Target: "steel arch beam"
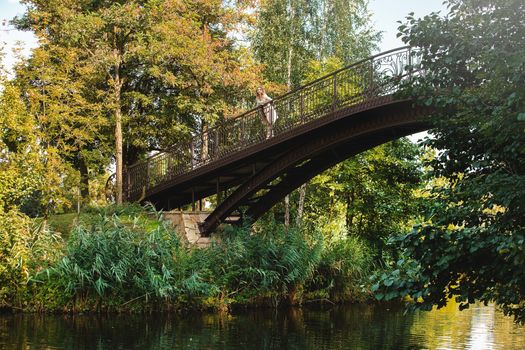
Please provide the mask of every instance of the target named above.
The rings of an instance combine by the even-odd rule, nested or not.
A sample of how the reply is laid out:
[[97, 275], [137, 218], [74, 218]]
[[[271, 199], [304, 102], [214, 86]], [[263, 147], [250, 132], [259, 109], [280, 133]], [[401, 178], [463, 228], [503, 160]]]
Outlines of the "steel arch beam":
[[[376, 112], [370, 110], [359, 118], [342, 119], [326, 128], [321, 129], [314, 133], [309, 141], [298, 145], [287, 152], [243, 183], [210, 214], [201, 226], [201, 234], [208, 235], [235, 210], [248, 203], [246, 214], [254, 218], [258, 218], [288, 193], [315, 175], [345, 159], [352, 155], [373, 147], [377, 145], [409, 134], [427, 129], [428, 125], [421, 121], [423, 116], [428, 113], [428, 109], [417, 107], [408, 108], [402, 105], [394, 105], [388, 110], [380, 109]], [[281, 185], [261, 196], [254, 202], [249, 201], [259, 190], [267, 187], [274, 179], [289, 174], [289, 179], [284, 179]], [[326, 157], [333, 151], [339, 152], [340, 156], [332, 157]], [[353, 142], [353, 146], [347, 148], [340, 147]]]
[[[284, 179], [280, 184], [269, 191], [255, 203], [251, 205], [246, 211], [246, 217], [254, 221], [259, 218], [287, 195], [317, 175], [337, 164], [359, 153], [394, 139], [389, 137], [379, 137], [374, 144], [369, 143], [364, 147], [360, 147], [361, 145], [351, 142], [333, 150], [328, 151], [307, 163], [293, 169], [285, 175]], [[426, 126], [422, 126], [409, 132], [405, 135], [400, 135], [396, 138], [409, 135], [413, 133], [425, 130]]]

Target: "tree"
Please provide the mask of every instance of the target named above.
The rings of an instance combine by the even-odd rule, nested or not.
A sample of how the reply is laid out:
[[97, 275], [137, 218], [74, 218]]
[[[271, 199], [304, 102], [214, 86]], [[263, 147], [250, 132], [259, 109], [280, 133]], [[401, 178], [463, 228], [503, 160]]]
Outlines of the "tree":
[[0, 101], [0, 209], [5, 213], [10, 212], [17, 213], [21, 211], [31, 216], [42, 215], [46, 216], [51, 208], [59, 209], [70, 204], [72, 197], [64, 187], [63, 184], [71, 179], [70, 167], [61, 160], [57, 146], [50, 144], [45, 132], [46, 126], [40, 125], [35, 115], [28, 110], [27, 100], [33, 97], [31, 93], [23, 94], [20, 86], [14, 81], [9, 81], [2, 65], [2, 56], [0, 56], [0, 84], [1, 88]]
[[452, 296], [465, 308], [476, 300], [498, 303], [506, 314], [514, 315], [518, 321], [525, 321], [525, 252], [525, 208], [523, 201], [525, 194], [525, 2], [518, 0], [448, 0], [449, 14], [444, 17], [434, 13], [419, 20], [410, 15], [400, 29], [400, 35], [406, 43], [420, 48], [422, 59], [421, 67], [425, 73], [408, 92], [422, 103], [434, 108], [432, 136], [425, 144], [438, 150], [435, 158], [429, 162], [434, 175], [448, 180], [431, 188], [432, 204], [425, 218], [412, 232], [395, 240], [402, 250], [404, 256], [390, 275], [379, 277], [374, 289], [380, 289], [379, 299], [409, 295], [419, 302], [415, 304], [429, 310], [434, 304], [442, 308]]
[[122, 174], [123, 166], [134, 162], [151, 150], [165, 148], [197, 131], [233, 110], [248, 89], [252, 90], [258, 82], [257, 68], [243, 55], [244, 51], [235, 46], [229, 35], [244, 17], [220, 1], [212, 0], [202, 2], [168, 0], [130, 1], [64, 1], [59, 3], [39, 0], [28, 0], [29, 9], [24, 17], [17, 20], [18, 28], [33, 29], [41, 41], [45, 50], [52, 46], [76, 52], [75, 65], [86, 72], [80, 78], [91, 90], [83, 92], [82, 97], [98, 107], [98, 112], [113, 126], [113, 135], [103, 128], [98, 131], [103, 132], [108, 140], [114, 140], [117, 184], [117, 203], [122, 201]]
[[33, 50], [31, 59], [21, 62], [16, 69], [16, 79], [11, 83], [16, 85], [20, 93], [20, 97], [25, 103], [28, 114], [35, 118], [39, 133], [38, 141], [48, 154], [53, 150], [63, 161], [79, 171], [81, 193], [84, 200], [89, 201], [89, 168], [96, 174], [103, 172], [108, 163], [108, 159], [110, 152], [109, 141], [104, 130], [108, 128], [108, 124], [102, 112], [101, 106], [93, 101], [92, 80], [85, 78], [92, 76], [94, 67], [79, 66], [79, 50], [57, 46], [51, 43], [42, 42], [42, 46]]
[[370, 14], [367, 9], [368, 1], [364, 0], [268, 0], [261, 3], [251, 40], [256, 59], [265, 65], [264, 73], [268, 80], [287, 85], [288, 89], [298, 87], [304, 80], [312, 60], [323, 61], [331, 57], [337, 58], [345, 65], [369, 56], [381, 34], [372, 29], [370, 25]]
[[314, 178], [308, 187], [308, 195], [306, 199], [307, 209], [305, 224], [309, 226], [324, 225], [328, 235], [336, 235], [338, 231], [365, 239], [370, 245], [374, 259], [382, 263], [383, 253], [395, 256], [395, 251], [385, 252], [385, 244], [389, 237], [403, 233], [420, 208], [419, 201], [416, 197], [416, 191], [422, 184], [422, 172], [420, 164], [418, 147], [407, 139], [400, 139], [374, 148], [344, 161]]
[[[271, 81], [282, 84], [286, 84], [288, 90], [298, 87], [308, 79], [317, 74], [316, 78], [320, 77], [319, 71], [314, 68], [316, 61], [318, 66], [325, 64], [327, 60], [334, 60], [344, 65], [369, 56], [381, 34], [374, 31], [370, 26], [370, 15], [367, 8], [368, 2], [364, 0], [268, 0], [261, 3], [261, 8], [258, 13], [255, 27], [251, 37], [252, 46], [257, 59], [266, 66], [264, 72], [266, 78]], [[299, 190], [297, 224], [301, 221], [306, 190], [306, 186], [302, 185]], [[290, 216], [289, 196], [285, 196], [285, 225], [289, 226]]]
[[314, 50], [318, 52], [316, 60], [321, 61], [330, 57], [335, 57], [341, 60], [345, 66], [370, 56], [373, 50], [377, 48], [376, 44], [380, 39], [381, 33], [376, 31], [372, 25], [371, 14], [368, 10], [368, 0], [325, 0], [318, 3], [318, 20], [320, 24], [317, 28], [315, 45]]

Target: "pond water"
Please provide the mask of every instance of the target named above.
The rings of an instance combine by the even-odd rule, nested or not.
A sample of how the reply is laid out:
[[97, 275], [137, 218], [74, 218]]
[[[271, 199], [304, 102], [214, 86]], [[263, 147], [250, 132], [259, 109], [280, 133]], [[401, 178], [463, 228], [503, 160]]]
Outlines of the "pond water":
[[493, 306], [474, 305], [468, 310], [458, 311], [456, 305], [450, 305], [443, 309], [430, 312], [417, 312], [404, 315], [402, 308], [382, 305], [367, 306], [363, 305], [347, 305], [321, 309], [252, 310], [228, 315], [209, 314], [140, 316], [136, 315], [83, 316], [0, 315], [0, 349], [525, 349], [525, 327], [515, 325], [511, 318], [505, 317]]

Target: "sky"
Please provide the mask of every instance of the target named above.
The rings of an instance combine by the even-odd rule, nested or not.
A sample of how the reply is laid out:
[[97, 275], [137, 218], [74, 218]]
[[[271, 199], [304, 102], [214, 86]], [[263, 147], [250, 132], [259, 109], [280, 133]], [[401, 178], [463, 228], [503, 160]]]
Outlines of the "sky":
[[422, 17], [433, 12], [441, 11], [443, 15], [448, 12], [443, 4], [443, 0], [370, 0], [369, 9], [372, 14], [373, 27], [382, 32], [383, 32], [383, 38], [379, 45], [380, 52], [406, 45], [400, 39], [396, 37], [398, 25], [397, 21], [403, 21], [410, 12], [414, 12], [416, 17]]
[[24, 6], [21, 5], [18, 0], [0, 0], [0, 49], [3, 45], [4, 50], [3, 50], [6, 55], [4, 62], [7, 68], [11, 67], [15, 60], [12, 51], [18, 41], [22, 42], [22, 48], [23, 46], [22, 54], [27, 57], [30, 53], [31, 49], [37, 45], [37, 42], [32, 33], [14, 30], [6, 21], [11, 19], [17, 15], [22, 15], [24, 11]]

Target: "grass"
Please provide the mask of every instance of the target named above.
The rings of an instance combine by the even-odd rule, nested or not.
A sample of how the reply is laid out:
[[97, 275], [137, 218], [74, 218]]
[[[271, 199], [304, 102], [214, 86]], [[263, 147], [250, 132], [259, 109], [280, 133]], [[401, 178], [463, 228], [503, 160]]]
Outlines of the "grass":
[[[48, 223], [51, 229], [56, 232], [59, 232], [65, 241], [67, 241], [70, 235], [71, 230], [73, 229], [76, 223], [80, 223], [86, 226], [96, 223], [101, 216], [108, 216], [117, 215], [124, 225], [133, 226], [137, 224], [136, 220], [137, 216], [140, 216], [140, 225], [147, 230], [154, 230], [159, 226], [159, 222], [156, 217], [151, 216], [151, 218], [145, 215], [138, 215], [146, 213], [142, 207], [135, 205], [127, 205], [123, 206], [111, 206], [100, 208], [88, 207], [82, 210], [79, 215], [75, 212], [50, 215], [48, 219]], [[36, 218], [34, 223], [40, 223], [43, 218]]]
[[64, 214], [51, 215], [48, 219], [48, 223], [53, 230], [60, 233], [66, 240], [71, 230], [76, 222], [78, 218], [77, 213], [66, 213]]

